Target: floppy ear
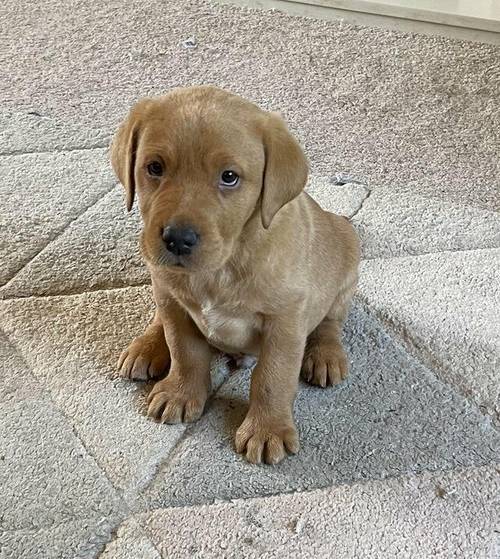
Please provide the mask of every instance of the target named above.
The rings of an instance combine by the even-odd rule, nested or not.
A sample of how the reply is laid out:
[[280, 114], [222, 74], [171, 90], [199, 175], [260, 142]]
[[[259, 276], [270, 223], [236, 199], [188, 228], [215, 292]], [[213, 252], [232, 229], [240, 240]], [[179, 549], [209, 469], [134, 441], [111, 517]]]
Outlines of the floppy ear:
[[136, 111], [132, 110], [124, 121], [120, 126], [113, 139], [111, 147], [111, 163], [115, 173], [125, 189], [127, 210], [130, 211], [133, 204], [135, 192], [135, 166], [138, 137], [139, 123], [136, 115]]
[[276, 113], [268, 113], [264, 135], [265, 166], [261, 199], [261, 217], [264, 228], [268, 229], [276, 213], [286, 204], [300, 194], [306, 183], [308, 171], [308, 164], [301, 147], [288, 130], [282, 118]]

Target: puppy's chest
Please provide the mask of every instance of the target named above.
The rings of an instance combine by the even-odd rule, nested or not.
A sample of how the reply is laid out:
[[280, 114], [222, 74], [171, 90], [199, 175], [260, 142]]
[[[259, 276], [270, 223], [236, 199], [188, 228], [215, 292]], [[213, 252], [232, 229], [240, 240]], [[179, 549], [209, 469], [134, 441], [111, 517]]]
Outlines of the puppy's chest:
[[230, 353], [242, 353], [257, 354], [262, 326], [262, 318], [234, 296], [230, 297], [225, 297], [218, 294], [210, 294], [197, 289], [195, 304], [189, 305], [188, 310], [192, 318], [200, 330], [211, 344], [221, 350]]

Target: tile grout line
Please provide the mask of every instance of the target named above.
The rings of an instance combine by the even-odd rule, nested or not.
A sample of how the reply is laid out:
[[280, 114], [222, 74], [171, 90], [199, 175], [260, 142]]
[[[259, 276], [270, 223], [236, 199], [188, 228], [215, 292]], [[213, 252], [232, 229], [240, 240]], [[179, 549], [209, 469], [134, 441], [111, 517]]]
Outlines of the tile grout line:
[[0, 288], [0, 305], [2, 301], [19, 301], [37, 299], [47, 299], [53, 297], [70, 297], [99, 292], [103, 292], [121, 290], [129, 288], [133, 288], [151, 286], [151, 281], [139, 281], [136, 283], [131, 283], [120, 285], [121, 284], [107, 286], [105, 284], [93, 286], [89, 288], [69, 290], [67, 291], [62, 291], [54, 293], [25, 295], [10, 296], [3, 298], [2, 295], [2, 289], [8, 284], [6, 284]]
[[[193, 424], [192, 429], [187, 430], [178, 441], [170, 453], [166, 456], [163, 464], [159, 464], [158, 470], [150, 481], [153, 482], [160, 469], [166, 467], [167, 471], [170, 464], [171, 464], [178, 452], [177, 452], [187, 438], [196, 427], [197, 424]], [[147, 528], [137, 519], [138, 515], [150, 512], [151, 514], [156, 510], [161, 510], [160, 508], [154, 509], [138, 510], [134, 511], [129, 505], [128, 501], [125, 501], [126, 510], [129, 512], [129, 516], [123, 518], [112, 533], [115, 533], [122, 524], [129, 518], [135, 518], [142, 530], [146, 532], [149, 541], [151, 534]], [[338, 487], [335, 485], [331, 484], [309, 489], [305, 489], [301, 491], [293, 490], [288, 492], [272, 493], [250, 497], [240, 497], [239, 500], [246, 500], [256, 498], [264, 498], [288, 494], [301, 493], [312, 491], [325, 489], [331, 487]], [[401, 474], [378, 480], [365, 480], [368, 481], [375, 481], [384, 482], [388, 479], [397, 478], [403, 478], [408, 477], [408, 474]], [[451, 471], [460, 470], [461, 467], [444, 470], [437, 470], [434, 472], [427, 472], [433, 474], [442, 474]], [[223, 382], [210, 397], [210, 401], [214, 398], [224, 384]], [[96, 465], [99, 465], [95, 459], [85, 446], [78, 435], [75, 434], [91, 457], [96, 461]], [[357, 480], [352, 483], [340, 484], [349, 486], [365, 482], [362, 480]], [[418, 476], [426, 472], [415, 473], [413, 471], [409, 476]], [[194, 508], [208, 503], [199, 503], [201, 504], [187, 505]], [[14, 343], [12, 344], [21, 357], [22, 354]], [[38, 381], [38, 377], [32, 372], [31, 367], [27, 367], [31, 373]], [[380, 323], [378, 319], [373, 316], [372, 312], [368, 312], [370, 316]], [[113, 488], [114, 486], [104, 472], [103, 472]], [[107, 543], [103, 543], [104, 548], [109, 542], [113, 541], [113, 537]], [[411, 353], [409, 356], [418, 361]], [[163, 507], [166, 508], [180, 508], [175, 506], [170, 507]], [[426, 370], [429, 371], [428, 367], [423, 365]], [[59, 410], [59, 408], [54, 402], [54, 406]], [[232, 500], [225, 500], [221, 502], [229, 502]], [[61, 412], [64, 416], [67, 420], [67, 416], [62, 412]], [[401, 345], [398, 339], [395, 342]], [[387, 330], [383, 327], [383, 331], [387, 332]], [[53, 402], [51, 396], [49, 401]], [[7, 337], [10, 343], [12, 343], [8, 337]], [[436, 379], [440, 382], [443, 382], [439, 379]], [[155, 548], [154, 542], [151, 542]]]
[[90, 151], [94, 150], [105, 149], [109, 147], [109, 142], [106, 143], [98, 144], [91, 146], [78, 147], [66, 148], [55, 148], [47, 150], [35, 150], [29, 151], [15, 150], [8, 152], [0, 152], [0, 157], [16, 157], [28, 155], [34, 155], [41, 154], [39, 155], [58, 153], [66, 153], [78, 151]]
[[372, 193], [372, 189], [371, 189], [367, 186], [363, 184], [364, 185], [360, 185], [365, 189], [365, 195], [364, 197], [361, 201], [358, 207], [352, 214], [348, 216], [348, 220], [351, 221], [363, 210], [365, 203], [370, 197]]
[[492, 247], [478, 247], [474, 248], [454, 249], [448, 249], [425, 252], [420, 253], [416, 254], [406, 254], [395, 256], [384, 256], [366, 257], [361, 259], [361, 262], [371, 262], [400, 259], [417, 258], [433, 255], [442, 254], [458, 254], [470, 252], [487, 251], [495, 251], [500, 249], [500, 246], [494, 246]]
[[113, 181], [113, 185], [106, 190], [104, 194], [100, 195], [95, 199], [93, 199], [91, 203], [82, 209], [80, 213], [69, 221], [64, 224], [62, 228], [55, 231], [53, 236], [32, 256], [17, 269], [14, 274], [7, 282], [0, 286], [0, 293], [3, 288], [7, 288], [12, 281], [34, 260], [67, 231], [72, 224], [77, 221], [104, 198], [119, 184]]

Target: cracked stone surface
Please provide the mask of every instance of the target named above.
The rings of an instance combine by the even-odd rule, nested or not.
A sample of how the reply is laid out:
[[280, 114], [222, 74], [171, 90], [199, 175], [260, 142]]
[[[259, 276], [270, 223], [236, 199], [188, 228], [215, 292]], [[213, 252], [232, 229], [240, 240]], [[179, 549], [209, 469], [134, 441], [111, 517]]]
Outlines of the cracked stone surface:
[[[174, 557], [321, 557], [370, 558], [375, 557], [492, 559], [498, 555], [498, 501], [500, 473], [499, 373], [500, 369], [500, 182], [498, 173], [500, 47], [244, 9], [197, 0], [106, 3], [5, 0], [0, 8], [2, 32], [0, 107], [0, 558], [5, 559], [156, 559]], [[302, 449], [277, 467], [251, 466], [233, 451], [233, 436], [246, 411], [250, 370], [229, 372], [226, 358], [213, 359], [213, 392], [201, 421], [187, 427], [158, 425], [144, 415], [144, 397], [152, 385], [119, 380], [115, 364], [122, 349], [149, 323], [153, 308], [149, 278], [138, 251], [139, 214], [125, 212], [122, 189], [110, 169], [107, 146], [118, 122], [136, 99], [178, 86], [210, 83], [231, 89], [269, 109], [281, 111], [308, 154], [311, 172], [307, 189], [324, 208], [351, 218], [361, 237], [363, 260], [358, 294], [343, 333], [352, 367], [347, 382], [326, 391], [301, 385], [295, 407]]]

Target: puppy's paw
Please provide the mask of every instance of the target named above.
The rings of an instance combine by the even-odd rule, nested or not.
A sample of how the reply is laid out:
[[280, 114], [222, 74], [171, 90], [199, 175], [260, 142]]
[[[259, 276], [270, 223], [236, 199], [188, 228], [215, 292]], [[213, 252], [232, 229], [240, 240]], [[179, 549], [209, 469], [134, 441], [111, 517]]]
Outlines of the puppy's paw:
[[207, 393], [198, 387], [181, 386], [178, 382], [172, 380], [171, 376], [156, 383], [147, 399], [148, 407], [147, 414], [162, 423], [172, 424], [193, 422], [199, 419], [203, 412], [207, 397]]
[[264, 462], [268, 464], [277, 464], [287, 456], [287, 453], [295, 454], [299, 449], [298, 435], [292, 420], [280, 421], [262, 417], [252, 416], [249, 413], [239, 428], [236, 434], [235, 440], [236, 452], [244, 454], [246, 458], [250, 463], [257, 464]]
[[159, 377], [166, 371], [170, 362], [170, 354], [162, 332], [159, 334], [145, 334], [134, 339], [128, 347], [121, 355], [119, 359], [118, 366], [120, 376], [133, 380], [146, 380]]
[[341, 345], [324, 342], [318, 342], [307, 348], [304, 356], [301, 373], [302, 378], [308, 383], [322, 387], [338, 384], [347, 377], [348, 371], [348, 361], [344, 351]]

